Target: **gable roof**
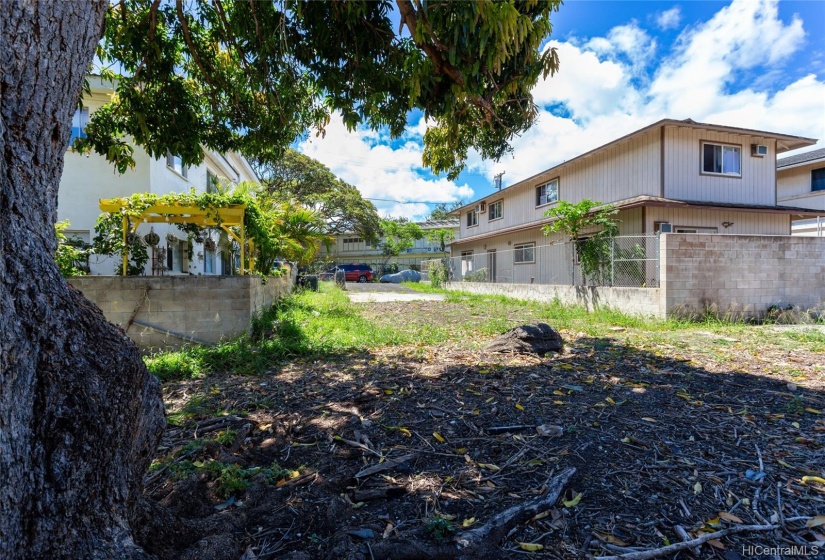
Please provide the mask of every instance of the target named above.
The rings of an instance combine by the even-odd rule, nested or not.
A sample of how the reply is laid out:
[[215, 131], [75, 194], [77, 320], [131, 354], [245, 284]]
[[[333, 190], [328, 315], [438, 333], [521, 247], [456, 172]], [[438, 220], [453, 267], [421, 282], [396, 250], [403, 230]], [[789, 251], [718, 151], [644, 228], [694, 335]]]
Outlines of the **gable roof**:
[[503, 191], [519, 187], [544, 175], [555, 174], [564, 168], [654, 130], [667, 126], [694, 128], [734, 134], [747, 135], [776, 139], [777, 143], [777, 154], [816, 144], [817, 139], [765, 131], [728, 126], [697, 122], [691, 119], [680, 120], [672, 119], [663, 119], [657, 122], [626, 135], [538, 173], [476, 200], [453, 211], [454, 215], [460, 215], [463, 210], [491, 197], [497, 196]]
[[825, 148], [819, 149], [787, 157], [777, 161], [777, 169], [780, 169], [825, 159]]

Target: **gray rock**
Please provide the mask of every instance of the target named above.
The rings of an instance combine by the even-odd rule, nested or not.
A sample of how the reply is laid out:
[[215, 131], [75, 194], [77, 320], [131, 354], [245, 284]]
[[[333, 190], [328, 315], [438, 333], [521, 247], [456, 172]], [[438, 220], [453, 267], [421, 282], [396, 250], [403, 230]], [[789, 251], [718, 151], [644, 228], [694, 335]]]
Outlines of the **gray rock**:
[[545, 323], [534, 323], [520, 326], [505, 332], [483, 349], [490, 352], [515, 353], [519, 354], [534, 353], [542, 356], [550, 352], [560, 352], [563, 346], [563, 340], [557, 331]]

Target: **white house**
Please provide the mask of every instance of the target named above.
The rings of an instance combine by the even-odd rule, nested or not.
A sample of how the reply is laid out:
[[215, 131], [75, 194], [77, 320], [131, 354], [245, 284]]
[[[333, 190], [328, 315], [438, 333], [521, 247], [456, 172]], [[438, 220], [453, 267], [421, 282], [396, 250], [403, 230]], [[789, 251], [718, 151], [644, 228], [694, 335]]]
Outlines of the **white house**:
[[543, 214], [563, 199], [574, 204], [586, 198], [618, 207], [619, 235], [648, 235], [660, 232], [790, 235], [792, 219], [815, 217], [817, 212], [804, 205], [780, 205], [777, 180], [777, 154], [813, 145], [817, 140], [792, 135], [680, 120], [665, 119], [560, 164], [462, 207], [455, 212], [460, 218], [460, 236], [453, 244], [453, 251], [467, 261], [467, 269], [485, 267], [488, 281], [530, 283], [549, 273], [537, 263], [537, 247], [558, 240], [559, 236], [546, 237], [540, 228], [551, 221]]
[[778, 160], [777, 164], [778, 204], [802, 207], [818, 211], [818, 217], [795, 221], [792, 225], [792, 234], [807, 236], [825, 236], [825, 148], [791, 156]]
[[[415, 241], [414, 246], [408, 249], [397, 257], [392, 258], [391, 262], [398, 264], [399, 269], [416, 268], [425, 260], [442, 257], [449, 254], [452, 241], [459, 236], [459, 222], [455, 220], [431, 220], [427, 221], [415, 222], [425, 232], [425, 237]], [[380, 241], [372, 245], [367, 241], [356, 234], [346, 233], [334, 236], [335, 241], [328, 251], [323, 245], [321, 251], [321, 258], [333, 260], [338, 264], [371, 264], [375, 270], [383, 261]], [[431, 238], [426, 234], [436, 230], [447, 230], [451, 232], [451, 236], [445, 239], [445, 249], [443, 253], [439, 243]]]
[[[129, 196], [135, 193], [148, 192], [159, 194], [190, 191], [203, 192], [213, 189], [218, 182], [238, 183], [246, 180], [257, 181], [255, 173], [245, 158], [237, 154], [223, 154], [204, 149], [204, 161], [196, 166], [183, 166], [179, 157], [169, 153], [166, 158], [155, 159], [139, 146], [134, 146], [135, 167], [122, 175], [103, 157], [95, 154], [81, 155], [70, 148], [66, 154], [63, 174], [61, 178], [58, 201], [58, 220], [71, 222], [65, 233], [68, 237], [76, 237], [88, 243], [94, 235], [94, 225], [100, 214], [99, 200]], [[205, 274], [230, 274], [233, 267], [233, 258], [227, 248], [218, 244], [210, 251], [211, 244], [194, 243], [191, 261], [188, 257], [186, 235], [172, 225], [161, 224], [153, 226], [161, 241], [155, 249], [149, 248], [150, 260], [145, 269], [146, 275]], [[75, 111], [72, 127], [72, 139], [82, 134], [90, 114], [106, 103], [114, 93], [112, 84], [90, 75], [91, 95], [85, 95], [82, 108]], [[119, 257], [93, 256], [90, 262], [91, 274], [114, 274]], [[150, 227], [141, 224], [137, 234], [144, 236], [149, 233]]]

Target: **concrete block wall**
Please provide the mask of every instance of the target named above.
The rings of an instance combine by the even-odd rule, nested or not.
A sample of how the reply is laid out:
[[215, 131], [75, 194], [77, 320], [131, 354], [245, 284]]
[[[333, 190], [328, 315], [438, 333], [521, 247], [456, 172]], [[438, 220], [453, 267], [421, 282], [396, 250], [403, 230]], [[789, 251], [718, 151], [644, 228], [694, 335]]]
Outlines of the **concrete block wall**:
[[660, 318], [665, 318], [660, 288], [596, 287], [560, 285], [533, 284], [486, 283], [480, 282], [451, 282], [446, 285], [447, 289], [479, 294], [503, 295], [518, 299], [533, 301], [550, 302], [557, 298], [564, 304], [582, 305], [591, 311], [599, 307], [618, 309], [628, 314]]
[[660, 284], [663, 288], [664, 306], [667, 316], [694, 316], [710, 312], [736, 319], [762, 318], [771, 306], [784, 307], [792, 306], [804, 310], [820, 307], [825, 301], [825, 238], [804, 237], [708, 234], [667, 234], [660, 237]]
[[236, 337], [250, 330], [251, 318], [291, 291], [294, 284], [294, 275], [264, 278], [252, 276], [174, 276], [152, 277], [88, 276], [70, 278], [69, 282], [100, 308], [108, 320], [125, 329], [131, 317], [133, 322], [126, 331], [141, 349], [175, 349], [187, 344], [214, 343]]

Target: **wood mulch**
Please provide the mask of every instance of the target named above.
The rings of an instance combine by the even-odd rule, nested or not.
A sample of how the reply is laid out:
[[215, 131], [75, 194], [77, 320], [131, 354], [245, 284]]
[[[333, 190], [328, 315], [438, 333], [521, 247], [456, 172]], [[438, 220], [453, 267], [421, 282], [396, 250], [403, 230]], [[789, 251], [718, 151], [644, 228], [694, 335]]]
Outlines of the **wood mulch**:
[[[810, 558], [825, 558], [825, 401], [821, 353], [774, 349], [767, 335], [763, 352], [732, 351], [723, 363], [709, 355], [639, 343], [635, 332], [617, 330], [603, 339], [563, 330], [564, 353], [545, 356], [490, 354], [478, 349], [478, 341], [459, 341], [440, 347], [405, 347], [277, 365], [263, 377], [220, 376], [167, 384], [163, 390], [169, 413], [187, 412], [180, 425], [168, 427], [158, 457], [161, 467], [147, 475], [145, 495], [152, 504], [172, 511], [191, 534], [186, 539], [172, 531], [149, 531], [142, 544], [161, 558], [295, 559], [476, 557], [573, 559], [595, 557], [642, 558], [785, 558], [787, 552], [776, 547], [804, 547]], [[558, 498], [497, 536], [484, 553], [463, 553], [456, 542], [510, 508], [541, 499], [562, 473], [566, 476]], [[219, 475], [205, 468], [211, 462], [237, 466], [247, 474], [250, 488], [229, 494], [221, 489]], [[374, 317], [396, 317], [402, 303], [365, 306]], [[794, 374], [763, 374], [764, 364], [792, 361]], [[281, 469], [277, 480], [254, 474], [275, 464]], [[439, 301], [418, 305], [437, 317]], [[667, 546], [697, 539], [704, 542], [676, 550]], [[175, 469], [188, 461], [199, 465], [194, 473]]]

